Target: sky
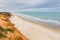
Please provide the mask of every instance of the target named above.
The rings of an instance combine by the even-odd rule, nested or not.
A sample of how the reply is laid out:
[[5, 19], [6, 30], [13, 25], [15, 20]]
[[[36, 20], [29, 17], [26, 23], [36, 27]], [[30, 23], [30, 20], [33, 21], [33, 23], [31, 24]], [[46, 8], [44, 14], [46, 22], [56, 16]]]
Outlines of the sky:
[[24, 12], [31, 12], [29, 11], [34, 12], [60, 12], [60, 0], [0, 0], [0, 11], [11, 11]]

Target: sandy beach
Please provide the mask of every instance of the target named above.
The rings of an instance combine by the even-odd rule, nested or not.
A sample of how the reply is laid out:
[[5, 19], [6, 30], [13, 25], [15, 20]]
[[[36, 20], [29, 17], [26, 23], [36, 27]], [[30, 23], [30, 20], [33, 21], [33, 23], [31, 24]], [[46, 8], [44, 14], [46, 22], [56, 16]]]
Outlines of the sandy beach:
[[16, 28], [24, 35], [30, 40], [60, 40], [60, 31], [59, 30], [57, 31], [58, 30], [54, 31], [54, 30], [56, 30], [48, 27], [42, 26], [44, 25], [36, 24], [36, 23], [25, 20], [15, 15], [13, 15], [13, 18], [12, 16], [11, 20], [15, 25]]

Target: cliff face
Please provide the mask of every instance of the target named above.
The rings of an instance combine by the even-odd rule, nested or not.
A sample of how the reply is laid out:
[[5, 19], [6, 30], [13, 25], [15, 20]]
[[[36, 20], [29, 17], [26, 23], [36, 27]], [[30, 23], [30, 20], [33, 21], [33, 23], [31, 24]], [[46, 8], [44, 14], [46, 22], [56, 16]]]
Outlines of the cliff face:
[[19, 31], [17, 30], [19, 29], [15, 28], [15, 27], [14, 23], [10, 22], [13, 21], [9, 19], [8, 21], [7, 21], [0, 19], [0, 40], [29, 40]]

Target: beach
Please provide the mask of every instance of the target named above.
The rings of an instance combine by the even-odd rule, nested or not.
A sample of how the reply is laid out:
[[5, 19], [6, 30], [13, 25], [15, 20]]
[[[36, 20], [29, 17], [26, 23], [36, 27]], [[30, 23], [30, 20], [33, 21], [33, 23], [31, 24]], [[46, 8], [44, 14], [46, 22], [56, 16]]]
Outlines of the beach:
[[[13, 14], [13, 17], [11, 19], [12, 22], [14, 23], [16, 28], [24, 35], [30, 40], [60, 40], [60, 30], [57, 30], [56, 28], [56, 30], [48, 27], [48, 25], [45, 26], [37, 23], [31, 22], [33, 21], [29, 21], [17, 16], [18, 15]], [[31, 18], [31, 20], [32, 20], [32, 19]]]

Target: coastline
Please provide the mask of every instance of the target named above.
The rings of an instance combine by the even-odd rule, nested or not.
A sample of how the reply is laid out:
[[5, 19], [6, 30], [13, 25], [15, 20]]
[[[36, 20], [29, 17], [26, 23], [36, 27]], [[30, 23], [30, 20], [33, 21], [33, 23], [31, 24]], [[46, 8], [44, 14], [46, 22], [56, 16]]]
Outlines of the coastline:
[[56, 23], [52, 21], [54, 23], [51, 23], [51, 20], [49, 23], [48, 20], [44, 20], [37, 18], [31, 16], [20, 14], [17, 15], [16, 13], [16, 15], [17, 17], [22, 19], [26, 21], [28, 21], [34, 23], [45, 26], [46, 27], [57, 30], [60, 30], [60, 23], [56, 22]]
[[[13, 22], [16, 24], [16, 28], [21, 31], [24, 35], [30, 39], [30, 40], [57, 40], [60, 39], [60, 32], [58, 31], [58, 32], [51, 30], [50, 28], [48, 28], [40, 24], [38, 24], [33, 22], [31, 22], [24, 19], [15, 15], [14, 16], [17, 20]], [[15, 19], [12, 19], [15, 20]], [[58, 32], [59, 32], [59, 33]]]
[[60, 33], [60, 28], [56, 27], [58, 26], [46, 24], [41, 22], [37, 22], [30, 20], [28, 20], [19, 16], [16, 16], [19, 18], [29, 22], [34, 24], [41, 25], [44, 27], [48, 29], [52, 29], [50, 30]]

